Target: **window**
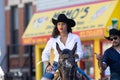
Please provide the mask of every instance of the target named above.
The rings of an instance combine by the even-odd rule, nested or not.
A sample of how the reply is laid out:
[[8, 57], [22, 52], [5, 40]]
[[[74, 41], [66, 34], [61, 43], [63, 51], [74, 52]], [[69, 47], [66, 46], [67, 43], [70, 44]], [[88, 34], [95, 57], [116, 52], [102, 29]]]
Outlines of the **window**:
[[[32, 7], [32, 3], [26, 3], [24, 9], [24, 13], [25, 11], [24, 15], [25, 19], [24, 18], [25, 22], [24, 20], [25, 24], [25, 30], [32, 16], [33, 11]], [[25, 49], [25, 53], [29, 53], [30, 46], [28, 45], [26, 45], [24, 49]]]
[[14, 54], [15, 54], [19, 52], [18, 49], [19, 40], [17, 39], [19, 38], [18, 31], [18, 26], [19, 28], [18, 21], [18, 7], [16, 6], [12, 6], [11, 9], [11, 47], [10, 45], [11, 53]]
[[32, 4], [33, 3], [26, 3], [24, 9], [25, 14], [24, 12], [25, 16], [24, 14], [25, 20], [24, 18], [25, 22], [24, 20], [25, 24], [25, 28], [26, 28], [31, 18], [33, 13]]

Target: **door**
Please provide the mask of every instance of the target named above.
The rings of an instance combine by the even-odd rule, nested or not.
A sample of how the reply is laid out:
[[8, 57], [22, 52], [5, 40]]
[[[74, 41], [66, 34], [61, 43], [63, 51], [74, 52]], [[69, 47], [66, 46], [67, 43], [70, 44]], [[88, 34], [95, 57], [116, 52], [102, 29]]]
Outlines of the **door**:
[[82, 42], [83, 56], [83, 57], [80, 63], [81, 68], [92, 78], [94, 78], [94, 74], [93, 61], [93, 41], [84, 41], [86, 42]]

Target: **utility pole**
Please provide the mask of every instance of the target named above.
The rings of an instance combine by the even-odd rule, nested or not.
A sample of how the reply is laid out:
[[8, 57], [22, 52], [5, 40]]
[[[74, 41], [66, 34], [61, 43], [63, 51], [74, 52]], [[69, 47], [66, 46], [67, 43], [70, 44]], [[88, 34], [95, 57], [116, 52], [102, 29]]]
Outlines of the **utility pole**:
[[29, 80], [32, 80], [33, 74], [33, 64], [32, 53], [32, 51], [33, 53], [32, 48], [34, 46], [30, 45], [30, 49], [29, 56], [29, 65], [30, 63], [29, 72]]

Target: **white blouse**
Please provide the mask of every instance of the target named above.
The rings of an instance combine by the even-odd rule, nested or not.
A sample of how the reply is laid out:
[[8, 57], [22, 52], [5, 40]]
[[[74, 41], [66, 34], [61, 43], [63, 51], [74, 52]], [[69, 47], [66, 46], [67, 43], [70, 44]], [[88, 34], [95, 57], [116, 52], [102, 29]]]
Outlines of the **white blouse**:
[[54, 52], [55, 58], [54, 56], [54, 61], [58, 62], [59, 54], [56, 48], [56, 41], [58, 43], [61, 50], [62, 50], [66, 48], [72, 50], [73, 48], [75, 43], [77, 42], [77, 48], [75, 53], [78, 54], [79, 57], [80, 58], [75, 61], [79, 61], [83, 56], [82, 48], [81, 44], [80, 37], [74, 34], [70, 33], [69, 32], [67, 40], [65, 44], [65, 46], [60, 40], [60, 36], [56, 37], [58, 38], [53, 38], [51, 37], [47, 43], [45, 48], [42, 53], [42, 61], [49, 61], [50, 57], [51, 48], [52, 50], [53, 48]]

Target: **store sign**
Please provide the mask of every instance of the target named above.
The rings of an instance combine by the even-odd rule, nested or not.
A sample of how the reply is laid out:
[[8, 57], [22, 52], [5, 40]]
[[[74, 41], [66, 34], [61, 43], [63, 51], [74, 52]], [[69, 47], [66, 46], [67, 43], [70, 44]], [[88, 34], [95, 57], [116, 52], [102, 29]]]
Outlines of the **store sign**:
[[53, 10], [42, 12], [35, 13], [28, 26], [23, 36], [22, 37], [22, 43], [25, 44], [30, 44], [41, 43], [46, 42], [49, 38], [51, 34], [54, 27], [54, 26], [51, 21], [52, 17], [53, 18], [57, 19], [58, 15], [62, 13], [66, 14], [67, 16], [68, 17], [75, 20], [76, 24], [77, 25], [73, 28], [73, 32], [77, 34], [82, 38], [98, 37], [104, 36], [104, 27], [107, 23], [107, 22], [111, 15], [113, 11], [114, 10], [117, 3], [117, 1], [105, 1], [107, 2], [103, 2], [94, 4], [89, 4], [78, 6], [74, 6], [63, 8]]

